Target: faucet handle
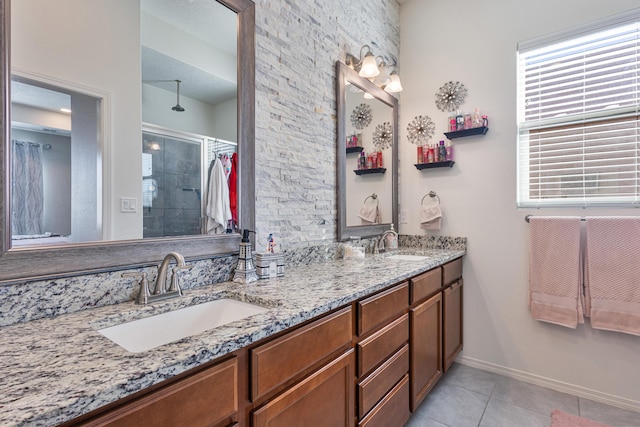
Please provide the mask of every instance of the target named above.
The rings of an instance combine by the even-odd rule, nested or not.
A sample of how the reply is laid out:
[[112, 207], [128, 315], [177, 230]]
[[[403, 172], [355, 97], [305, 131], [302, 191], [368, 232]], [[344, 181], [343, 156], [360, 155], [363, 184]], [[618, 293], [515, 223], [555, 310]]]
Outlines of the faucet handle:
[[189, 269], [193, 266], [189, 265], [177, 265], [172, 268], [171, 280], [169, 288], [167, 292], [177, 291], [180, 296], [182, 296], [182, 290], [180, 286], [178, 278], [177, 273], [180, 270], [184, 270]]
[[136, 299], [136, 304], [147, 304], [150, 294], [148, 276], [146, 272], [133, 272], [129, 273], [123, 273], [121, 277], [135, 277], [140, 278], [140, 289]]

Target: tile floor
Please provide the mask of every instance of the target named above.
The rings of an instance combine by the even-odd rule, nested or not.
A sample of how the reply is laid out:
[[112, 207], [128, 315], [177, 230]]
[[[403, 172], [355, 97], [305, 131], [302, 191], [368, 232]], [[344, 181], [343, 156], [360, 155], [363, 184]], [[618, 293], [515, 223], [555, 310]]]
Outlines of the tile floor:
[[640, 427], [640, 413], [620, 409], [600, 403], [516, 380], [456, 363], [455, 362], [447, 373], [434, 388], [408, 421], [405, 427], [549, 427], [551, 420], [550, 414], [556, 408], [568, 413], [578, 415], [616, 427]]

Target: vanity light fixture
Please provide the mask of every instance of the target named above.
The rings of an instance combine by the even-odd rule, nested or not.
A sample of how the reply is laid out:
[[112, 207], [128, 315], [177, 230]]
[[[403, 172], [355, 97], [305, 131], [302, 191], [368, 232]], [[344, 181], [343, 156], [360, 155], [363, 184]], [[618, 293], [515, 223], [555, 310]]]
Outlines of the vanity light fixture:
[[359, 58], [347, 53], [346, 61], [347, 65], [358, 72], [360, 76], [369, 79], [378, 76], [380, 73], [375, 56], [368, 45], [363, 45], [360, 50]]
[[65, 108], [60, 108], [60, 111], [64, 113], [70, 114], [72, 112], [71, 109]]
[[402, 86], [397, 71], [391, 71], [396, 65], [387, 65], [382, 56], [375, 56], [368, 45], [361, 46], [359, 58], [349, 53], [346, 54], [346, 65], [356, 71], [360, 76], [368, 79], [378, 86], [390, 93], [396, 93], [402, 91]]

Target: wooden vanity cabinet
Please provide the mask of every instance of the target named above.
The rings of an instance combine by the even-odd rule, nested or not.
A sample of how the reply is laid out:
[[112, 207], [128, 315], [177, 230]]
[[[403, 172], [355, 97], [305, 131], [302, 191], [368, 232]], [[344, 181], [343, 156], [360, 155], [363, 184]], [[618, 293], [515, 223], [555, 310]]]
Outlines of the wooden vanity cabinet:
[[220, 362], [188, 372], [72, 421], [63, 426], [158, 426], [259, 427], [320, 426], [399, 427], [403, 425], [450, 365], [462, 347], [462, 262], [460, 258], [381, 291], [235, 352]]
[[443, 281], [444, 285], [443, 294], [443, 368], [445, 373], [448, 370], [455, 358], [461, 350], [463, 346], [463, 335], [462, 331], [463, 327], [463, 313], [462, 309], [463, 297], [462, 257], [448, 263], [443, 266]]

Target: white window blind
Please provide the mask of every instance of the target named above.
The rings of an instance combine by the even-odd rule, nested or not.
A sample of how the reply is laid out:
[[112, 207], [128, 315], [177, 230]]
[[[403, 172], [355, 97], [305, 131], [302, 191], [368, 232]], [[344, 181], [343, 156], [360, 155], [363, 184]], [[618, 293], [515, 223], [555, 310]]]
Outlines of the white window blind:
[[553, 38], [548, 37], [542, 42], [520, 44], [518, 54], [518, 205], [523, 207], [621, 205], [629, 206], [640, 205], [640, 8], [604, 25], [600, 23]]

